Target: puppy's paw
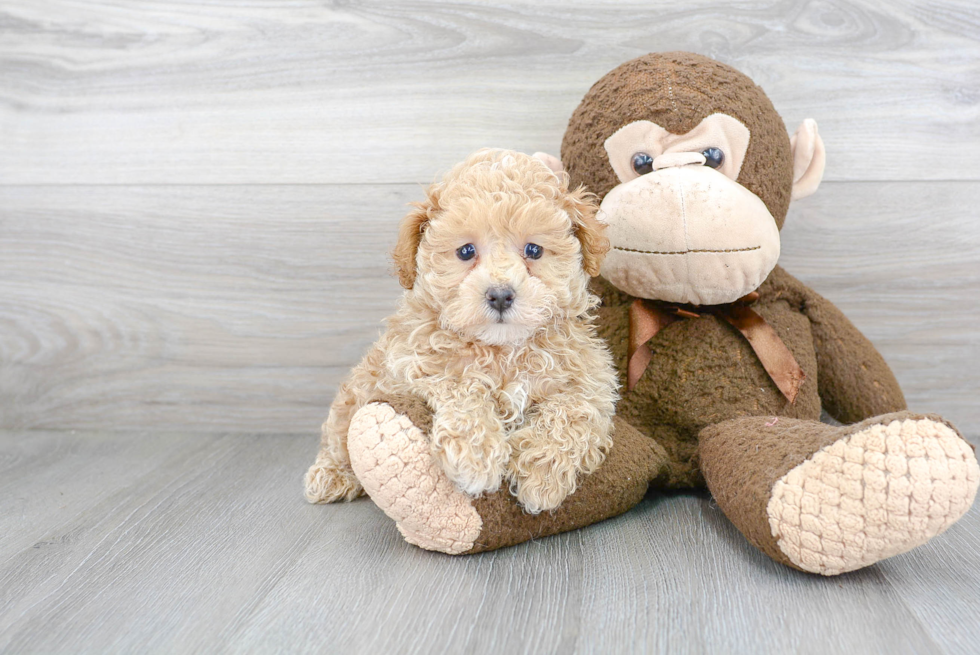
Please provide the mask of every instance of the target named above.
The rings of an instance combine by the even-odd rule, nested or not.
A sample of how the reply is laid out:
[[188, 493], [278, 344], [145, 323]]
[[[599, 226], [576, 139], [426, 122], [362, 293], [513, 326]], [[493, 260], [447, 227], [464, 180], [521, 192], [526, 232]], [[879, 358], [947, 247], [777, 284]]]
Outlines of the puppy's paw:
[[459, 434], [443, 421], [436, 420], [433, 425], [432, 440], [433, 454], [446, 474], [460, 490], [473, 497], [499, 489], [510, 458], [510, 448], [503, 435], [481, 430], [478, 434]]
[[[511, 479], [511, 491], [528, 513], [534, 514], [555, 509], [577, 489], [580, 475], [598, 466], [587, 466], [596, 457], [589, 457], [590, 451], [576, 453], [562, 446], [560, 441], [543, 438], [531, 425], [514, 433], [511, 438], [515, 442], [516, 451], [509, 464], [509, 475]], [[601, 459], [601, 454], [596, 447], [596, 455]]]
[[576, 490], [580, 470], [570, 462], [562, 458], [560, 453], [540, 452], [524, 452], [512, 463], [511, 472], [512, 479], [511, 490], [528, 513], [534, 514], [555, 509], [561, 505], [564, 500]]
[[596, 413], [586, 413], [569, 417], [566, 407], [559, 406], [541, 407], [528, 425], [510, 434], [514, 455], [509, 463], [509, 474], [512, 492], [527, 512], [534, 514], [555, 509], [569, 496], [575, 492], [581, 477], [595, 472], [602, 463], [611, 444], [611, 422]]
[[319, 459], [308, 469], [304, 480], [305, 496], [310, 503], [330, 503], [342, 500], [355, 500], [362, 492], [362, 487], [351, 469], [338, 466], [330, 462]]
[[447, 475], [459, 489], [471, 496], [475, 497], [487, 492], [493, 492], [499, 489], [505, 473], [509, 453], [503, 452], [499, 448], [487, 447], [474, 447], [464, 442], [457, 441], [446, 444], [434, 454]]

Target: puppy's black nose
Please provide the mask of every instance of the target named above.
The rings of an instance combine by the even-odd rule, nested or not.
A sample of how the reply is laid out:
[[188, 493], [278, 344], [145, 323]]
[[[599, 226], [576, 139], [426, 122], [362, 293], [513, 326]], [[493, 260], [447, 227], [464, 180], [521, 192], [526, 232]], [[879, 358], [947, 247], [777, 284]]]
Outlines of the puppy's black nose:
[[512, 306], [516, 294], [512, 287], [508, 286], [496, 286], [490, 288], [486, 293], [487, 302], [492, 308], [501, 313]]

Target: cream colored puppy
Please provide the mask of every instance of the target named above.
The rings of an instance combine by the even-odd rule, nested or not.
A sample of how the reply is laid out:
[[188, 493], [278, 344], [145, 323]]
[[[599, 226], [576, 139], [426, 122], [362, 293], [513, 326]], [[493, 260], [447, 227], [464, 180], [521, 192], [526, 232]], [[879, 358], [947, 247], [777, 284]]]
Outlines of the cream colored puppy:
[[497, 490], [505, 479], [525, 510], [535, 513], [557, 507], [575, 489], [581, 476], [597, 469], [611, 444], [611, 424], [616, 398], [616, 377], [607, 348], [595, 334], [592, 313], [599, 300], [588, 291], [588, 277], [598, 274], [601, 259], [608, 248], [590, 196], [581, 189], [569, 192], [567, 175], [555, 173], [540, 160], [513, 151], [481, 150], [451, 170], [402, 222], [394, 257], [400, 281], [406, 291], [396, 313], [387, 320], [387, 330], [342, 385], [323, 427], [321, 452], [305, 477], [309, 502], [330, 502], [358, 497], [363, 491], [350, 466], [346, 441], [352, 415], [366, 404], [389, 395], [416, 394], [435, 412], [429, 440], [435, 457], [458, 488], [473, 496]]

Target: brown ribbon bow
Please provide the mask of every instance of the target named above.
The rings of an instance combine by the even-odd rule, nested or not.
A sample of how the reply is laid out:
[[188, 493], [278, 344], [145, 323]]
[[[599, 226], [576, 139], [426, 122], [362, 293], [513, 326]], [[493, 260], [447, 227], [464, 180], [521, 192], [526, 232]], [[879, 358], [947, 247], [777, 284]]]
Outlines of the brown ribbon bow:
[[705, 314], [713, 314], [725, 320], [738, 330], [748, 341], [768, 374], [790, 403], [794, 403], [806, 375], [789, 350], [772, 327], [757, 313], [748, 306], [759, 298], [758, 292], [751, 292], [734, 303], [714, 306], [685, 308], [643, 299], [635, 299], [630, 308], [630, 326], [627, 379], [627, 388], [630, 392], [636, 385], [649, 363], [652, 356], [648, 343], [661, 329], [683, 318], [697, 318]]

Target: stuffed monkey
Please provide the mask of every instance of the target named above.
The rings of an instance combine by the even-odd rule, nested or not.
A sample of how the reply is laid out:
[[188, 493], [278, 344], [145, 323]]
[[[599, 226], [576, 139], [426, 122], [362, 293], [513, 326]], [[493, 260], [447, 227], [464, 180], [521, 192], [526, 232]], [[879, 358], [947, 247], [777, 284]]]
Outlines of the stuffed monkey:
[[[351, 425], [349, 443], [352, 466], [369, 495], [393, 518], [408, 542], [453, 554], [484, 551], [579, 527], [629, 510], [651, 489], [708, 487], [721, 509], [749, 541], [778, 562], [826, 576], [854, 570], [921, 545], [950, 526], [969, 509], [976, 494], [980, 473], [972, 446], [940, 416], [907, 412], [901, 389], [881, 356], [838, 308], [777, 266], [781, 229], [791, 200], [815, 192], [824, 171], [824, 148], [814, 121], [806, 120], [791, 138], [763, 90], [734, 68], [692, 53], [649, 54], [621, 65], [596, 82], [573, 113], [562, 144], [561, 158], [548, 164], [598, 196], [611, 247], [593, 289], [602, 298], [598, 325], [618, 364], [623, 396], [617, 407], [613, 446], [604, 464], [555, 512], [527, 515], [506, 490], [472, 499], [453, 487], [432, 460], [425, 438], [432, 412], [416, 398], [396, 398], [364, 408]], [[820, 423], [821, 408], [844, 426]]]

